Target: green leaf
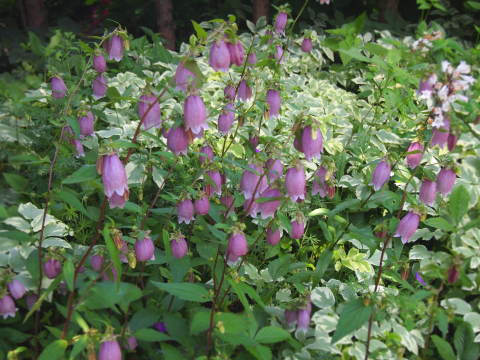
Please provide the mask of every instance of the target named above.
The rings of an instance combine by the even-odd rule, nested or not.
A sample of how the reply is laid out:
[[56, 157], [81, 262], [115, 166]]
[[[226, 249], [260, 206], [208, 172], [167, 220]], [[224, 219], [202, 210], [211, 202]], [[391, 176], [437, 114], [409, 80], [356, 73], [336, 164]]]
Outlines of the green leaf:
[[78, 40], [79, 44], [82, 49], [88, 53], [93, 54], [94, 52], [94, 50], [83, 42], [84, 41]]
[[165, 248], [167, 263], [169, 263], [169, 261], [171, 253], [171, 245], [169, 236], [168, 231], [164, 229], [163, 232], [163, 240]]
[[68, 192], [60, 190], [61, 191], [58, 191], [56, 195], [58, 196], [70, 205], [72, 206], [79, 211], [89, 218], [93, 220], [95, 220], [94, 219], [83, 206], [82, 204], [75, 196]]
[[88, 343], [88, 335], [84, 335], [77, 339], [70, 354], [70, 360], [74, 360], [81, 351], [84, 350]]
[[28, 183], [28, 180], [17, 174], [3, 173], [4, 177], [9, 186], [15, 190], [15, 191], [20, 192], [24, 190]]
[[165, 359], [172, 360], [183, 360], [185, 359], [178, 349], [177, 348], [162, 341], [161, 346], [162, 353]]
[[401, 59], [401, 55], [402, 55], [400, 50], [396, 48], [393, 48], [388, 51], [388, 63], [393, 66], [397, 65]]
[[474, 9], [479, 10], [480, 10], [480, 3], [479, 3], [475, 1], [466, 1], [466, 5], [467, 4]]
[[444, 360], [456, 360], [456, 357], [452, 348], [450, 344], [446, 341], [436, 335], [432, 335], [431, 337], [439, 353]]
[[445, 231], [451, 231], [451, 232], [455, 231], [455, 228], [449, 223], [448, 223], [445, 219], [437, 217], [439, 218], [430, 218], [425, 220], [424, 222], [427, 226], [431, 226], [435, 228], [444, 230]]
[[355, 32], [357, 35], [360, 34], [361, 30], [363, 27], [365, 19], [366, 13], [367, 12], [363, 12], [362, 14], [355, 19], [354, 24], [355, 28]]
[[75, 267], [72, 261], [66, 261], [64, 264], [63, 268], [63, 272], [69, 289], [72, 291], [74, 290], [74, 279]]
[[176, 296], [181, 299], [189, 301], [202, 302], [210, 301], [211, 300], [209, 292], [201, 286], [194, 283], [164, 283], [156, 282], [152, 281], [153, 284], [163, 290], [166, 291], [172, 295]]
[[280, 221], [289, 234], [293, 233], [292, 232], [292, 227], [290, 219], [283, 213], [279, 212], [277, 212], [277, 216]]
[[36, 34], [30, 31], [28, 33], [29, 38], [29, 42], [31, 47], [32, 52], [37, 55], [42, 56], [44, 55], [44, 50], [40, 40], [36, 35]]
[[470, 348], [474, 345], [474, 338], [475, 338], [473, 330], [471, 324], [467, 322], [463, 322], [456, 330], [454, 336], [454, 345], [457, 353], [460, 359], [464, 360], [465, 355], [469, 353]]
[[453, 191], [450, 197], [449, 204], [449, 208], [453, 218], [457, 226], [461, 221], [463, 217], [468, 211], [468, 206], [470, 199], [470, 195], [464, 186], [457, 186]]
[[137, 340], [145, 341], [150, 342], [164, 341], [168, 341], [172, 340], [172, 338], [166, 334], [153, 329], [142, 328], [144, 329], [139, 329], [134, 335]]
[[[73, 131], [77, 140], [79, 139], [80, 131], [80, 125], [78, 120], [67, 116], [64, 116], [64, 117], [66, 121]], [[64, 134], [66, 134], [67, 133], [64, 129]]]
[[54, 360], [62, 358], [69, 343], [65, 340], [56, 340], [48, 345], [40, 355], [38, 359], [39, 360]]
[[333, 220], [335, 216], [337, 213], [346, 209], [352, 210], [356, 210], [362, 201], [358, 199], [352, 199], [343, 202], [336, 206], [332, 211], [328, 219], [328, 223], [330, 224]]
[[[182, 279], [187, 272], [190, 267], [191, 263], [190, 255], [186, 255], [179, 259], [177, 258], [172, 258], [169, 265], [170, 267], [172, 279], [174, 283], [180, 283]], [[171, 240], [174, 241], [176, 240]]]
[[254, 318], [254, 316], [247, 299], [242, 289], [239, 285], [234, 279], [228, 278], [227, 280], [234, 290], [246, 311], [251, 317], [252, 318]]
[[331, 344], [334, 344], [345, 336], [360, 328], [364, 323], [368, 321], [372, 312], [372, 306], [365, 306], [362, 297], [354, 300], [347, 302], [340, 315], [340, 318], [338, 322], [337, 327], [333, 335], [331, 340]]
[[196, 75], [195, 83], [194, 86], [198, 89], [202, 89], [204, 83], [205, 77], [198, 66], [197, 62], [193, 60], [189, 60], [184, 63], [184, 67]]
[[0, 232], [0, 238], [4, 238], [16, 241], [25, 242], [31, 242], [36, 241], [30, 235], [21, 231], [7, 231], [3, 232]]
[[368, 43], [364, 45], [364, 48], [371, 53], [374, 54], [381, 56], [385, 56], [388, 52], [388, 49], [378, 44], [374, 43]]
[[261, 344], [274, 343], [286, 340], [290, 338], [290, 334], [282, 328], [275, 326], [268, 326], [260, 329], [256, 336], [255, 335], [255, 340]]
[[25, 317], [23, 323], [24, 324], [28, 319], [35, 311], [39, 309], [43, 301], [47, 296], [49, 293], [56, 289], [57, 289], [58, 285], [63, 279], [64, 278], [63, 274], [60, 274], [50, 285], [35, 304], [34, 304]]
[[132, 331], [139, 331], [139, 329], [143, 329], [147, 328], [151, 326], [157, 322], [161, 316], [161, 310], [154, 308], [147, 308], [136, 311], [129, 323], [129, 326]]
[[284, 275], [289, 271], [289, 267], [291, 262], [289, 257], [285, 256], [283, 257], [275, 260], [269, 263], [268, 267], [268, 271], [274, 281], [275, 281]]
[[265, 310], [266, 310], [266, 307], [259, 294], [251, 287], [247, 284], [241, 281], [240, 286], [245, 293], [259, 305]]
[[316, 287], [319, 283], [332, 259], [333, 255], [329, 248], [325, 248], [322, 252], [317, 262], [313, 279], [312, 289]]
[[192, 20], [193, 25], [196, 32], [197, 33], [197, 37], [203, 40], [204, 40], [207, 38], [207, 34], [206, 32], [199, 24]]
[[107, 249], [112, 260], [114, 264], [114, 266], [117, 272], [117, 291], [119, 288], [121, 280], [122, 270], [120, 258], [120, 252], [110, 235], [110, 230], [106, 227], [105, 226], [103, 233]]
[[98, 175], [96, 168], [96, 165], [83, 165], [83, 166], [71, 175], [64, 180], [63, 179], [62, 184], [67, 184], [78, 183], [84, 181], [95, 179]]

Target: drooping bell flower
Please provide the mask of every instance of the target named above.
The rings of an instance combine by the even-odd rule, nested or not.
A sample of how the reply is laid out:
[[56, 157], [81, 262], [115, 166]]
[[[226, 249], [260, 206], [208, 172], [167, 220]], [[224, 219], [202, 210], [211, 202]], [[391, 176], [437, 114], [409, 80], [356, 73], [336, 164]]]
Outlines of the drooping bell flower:
[[26, 295], [26, 300], [27, 308], [30, 310], [35, 304], [38, 301], [39, 297], [34, 293], [30, 293]]
[[234, 255], [235, 256], [241, 256], [245, 255], [247, 251], [248, 245], [246, 238], [243, 232], [239, 227], [236, 227], [230, 235], [230, 237], [228, 245], [228, 251]]
[[434, 206], [434, 202], [436, 198], [439, 191], [438, 191], [436, 183], [427, 179], [422, 183], [422, 184], [419, 191], [419, 200], [423, 201], [423, 203], [427, 204], [432, 207]]
[[283, 49], [281, 46], [277, 46], [276, 49], [275, 54], [274, 52], [274, 57], [276, 60], [280, 60], [279, 63], [282, 64], [285, 62], [284, 50]]
[[269, 116], [271, 116], [278, 119], [280, 107], [281, 105], [281, 100], [280, 95], [278, 91], [273, 89], [271, 89], [267, 91], [266, 97], [266, 101], [269, 105]]
[[310, 322], [310, 312], [306, 309], [300, 309], [298, 310], [297, 321], [297, 331], [302, 332], [307, 332], [309, 328]]
[[228, 48], [230, 55], [230, 59], [233, 64], [239, 67], [243, 65], [244, 59], [244, 50], [242, 45], [240, 41], [239, 41], [235, 44], [229, 42], [228, 44]]
[[410, 166], [411, 170], [418, 166], [421, 161], [422, 155], [423, 150], [424, 152], [424, 148], [422, 144], [418, 142], [412, 142], [407, 151], [408, 152], [419, 151], [419, 153], [411, 154], [407, 155], [406, 158], [406, 166]]
[[227, 252], [228, 256], [226, 258], [227, 264], [230, 266], [236, 266], [238, 262], [241, 259], [239, 258], [241, 257], [233, 255], [227, 248]]
[[124, 346], [125, 349], [130, 350], [135, 350], [137, 346], [137, 341], [135, 337], [133, 336], [131, 336], [127, 338], [126, 341], [123, 346]]
[[457, 280], [459, 276], [460, 272], [460, 266], [453, 264], [449, 270], [448, 281], [449, 284], [454, 284]]
[[251, 218], [256, 218], [258, 212], [257, 207], [258, 209], [258, 203], [255, 201], [251, 201], [255, 199], [252, 197], [248, 199], [247, 199], [243, 206], [244, 211], [248, 212], [247, 213], [246, 215], [253, 217]]
[[281, 161], [280, 158], [276, 158], [275, 160], [271, 158], [267, 160], [266, 166], [267, 170], [268, 168], [270, 169], [268, 173], [271, 182], [275, 180], [276, 179], [283, 177], [283, 166]]
[[297, 311], [292, 309], [291, 310], [287, 309], [285, 309], [284, 314], [284, 319], [288, 326], [290, 326], [294, 325], [297, 321]]
[[400, 221], [400, 222], [396, 231], [393, 237], [401, 237], [402, 243], [406, 243], [410, 241], [411, 238], [417, 229], [419, 224], [420, 217], [421, 216], [411, 211]]
[[67, 92], [67, 89], [64, 82], [62, 76], [58, 75], [51, 78], [51, 86], [53, 98], [57, 100], [61, 99], [65, 97]]
[[208, 130], [209, 128], [206, 121], [207, 115], [205, 106], [203, 101], [201, 97], [196, 95], [191, 94], [186, 98], [184, 108], [184, 112], [185, 130], [191, 129], [194, 134], [199, 134], [201, 130]]
[[230, 111], [226, 109], [234, 110], [234, 105], [230, 103], [228, 103], [223, 111], [219, 116], [218, 121], [218, 131], [224, 136], [231, 131], [232, 125], [234, 124], [235, 118], [235, 113], [231, 111]]
[[221, 195], [221, 176], [219, 171], [213, 171], [209, 170], [205, 172], [215, 184], [216, 188], [216, 191], [213, 185], [205, 185], [205, 179], [204, 182], [204, 190], [208, 198], [209, 198], [214, 194]]
[[302, 52], [307, 53], [309, 53], [312, 49], [312, 40], [309, 38], [304, 38], [303, 43], [302, 41], [301, 48]]
[[300, 214], [296, 214], [298, 215], [294, 218], [295, 220], [291, 222], [292, 230], [290, 237], [293, 239], [300, 239], [304, 234], [304, 224], [305, 226], [304, 217]]
[[255, 133], [249, 133], [249, 140], [250, 142], [253, 146], [255, 148], [257, 147], [259, 140], [258, 135]]
[[268, 42], [269, 45], [273, 43], [273, 37], [274, 35], [272, 31], [268, 30], [267, 31], [266, 29], [265, 36], [270, 36], [270, 38]]
[[203, 191], [198, 191], [196, 197], [194, 204], [194, 209], [198, 214], [203, 216], [208, 214], [210, 208], [210, 204], [208, 199], [206, 195]]
[[442, 149], [443, 149], [448, 140], [449, 136], [450, 127], [449, 120], [445, 120], [444, 122], [444, 126], [437, 128], [433, 127], [432, 130], [432, 137], [430, 145], [432, 149], [437, 145]]
[[[76, 148], [77, 152], [77, 153], [73, 152], [73, 156], [76, 158], [83, 157], [85, 157], [83, 145], [80, 140], [76, 139], [73, 139], [72, 144]], [[76, 154], [78, 153], [78, 155]]]
[[111, 210], [117, 206], [122, 209], [129, 197], [129, 190], [126, 172], [123, 164], [116, 153], [103, 156], [103, 160], [102, 177], [105, 193], [109, 201], [109, 206]]
[[[175, 77], [175, 88], [176, 90], [180, 90], [186, 93], [188, 88], [189, 84], [193, 83], [194, 84], [196, 80], [196, 75], [185, 67], [186, 66], [182, 66], [178, 71]], [[193, 81], [190, 80], [189, 77], [193, 77]], [[177, 66], [180, 67], [181, 63]]]
[[227, 219], [230, 215], [231, 214], [235, 214], [234, 209], [234, 198], [227, 193], [224, 193], [220, 198], [220, 203], [225, 206], [226, 210], [220, 210], [220, 215], [225, 215], [228, 209], [229, 212], [226, 216]]
[[280, 240], [280, 232], [278, 228], [273, 233], [271, 227], [268, 227], [266, 231], [266, 241], [269, 245], [274, 246], [278, 244]]
[[249, 170], [245, 170], [240, 181], [240, 192], [244, 195], [246, 199], [250, 199], [255, 192], [256, 198], [267, 186], [267, 179], [264, 175], [257, 188], [257, 185], [263, 172], [262, 168], [254, 163], [251, 164], [247, 167], [254, 170], [260, 175], [258, 175], [253, 172]]
[[103, 43], [106, 54], [109, 55], [110, 51], [111, 43], [110, 44], [110, 39], [106, 39]]
[[109, 60], [115, 59], [118, 62], [122, 59], [124, 46], [122, 37], [118, 35], [113, 35], [110, 40], [109, 51]]
[[144, 261], [151, 260], [155, 260], [155, 258], [154, 254], [155, 248], [153, 243], [151, 239], [148, 235], [149, 234], [145, 234], [141, 242], [137, 237], [135, 242], [134, 249], [137, 260], [142, 262]]
[[91, 260], [91, 264], [92, 268], [95, 272], [99, 272], [103, 266], [105, 262], [105, 260], [104, 256], [99, 254], [96, 254], [92, 256]]
[[381, 161], [383, 162], [378, 163], [373, 173], [371, 183], [368, 185], [373, 185], [375, 191], [381, 189], [384, 184], [390, 179], [391, 167], [386, 161]]
[[249, 101], [252, 96], [252, 87], [248, 85], [247, 81], [245, 80], [243, 80], [239, 85], [237, 95], [238, 99], [244, 102]]
[[93, 95], [96, 100], [100, 99], [101, 98], [106, 94], [107, 88], [105, 75], [101, 74], [97, 75], [95, 75], [92, 88], [93, 88]]
[[449, 133], [449, 135], [447, 139], [447, 146], [449, 151], [453, 151], [453, 150], [456, 146], [458, 139], [458, 131], [454, 133]]
[[312, 128], [309, 124], [308, 126], [304, 127], [301, 140], [302, 144], [302, 148], [305, 155], [306, 161], [311, 161], [313, 156], [320, 160], [323, 150], [323, 137], [321, 131], [317, 126]]
[[303, 145], [303, 143], [301, 143], [301, 139], [300, 138], [300, 143], [299, 145], [299, 141], [297, 137], [295, 137], [294, 142], [294, 148], [298, 151], [302, 153], [304, 152]]
[[[327, 190], [327, 186], [325, 177], [327, 173], [327, 171], [324, 166], [321, 166], [315, 175], [313, 184], [312, 189], [312, 196], [318, 194], [319, 194], [321, 198], [324, 198], [326, 194]], [[333, 173], [332, 171], [330, 178], [334, 179], [333, 178]]]
[[171, 249], [172, 255], [176, 258], [181, 258], [187, 254], [188, 252], [188, 246], [185, 239], [181, 233], [180, 232], [176, 232], [172, 237], [171, 242]]
[[292, 202], [295, 202], [298, 198], [305, 199], [305, 195], [304, 191], [306, 184], [306, 180], [305, 173], [300, 161], [297, 159], [294, 163], [292, 167], [287, 170], [285, 178], [286, 196], [290, 198]]
[[236, 91], [234, 86], [230, 85], [228, 85], [224, 90], [224, 96], [226, 96], [226, 100], [230, 100], [234, 101], [236, 96]]
[[98, 360], [121, 360], [122, 358], [121, 349], [117, 341], [118, 340], [113, 339], [105, 341], [100, 344], [100, 348], [98, 356]]
[[26, 291], [24, 286], [21, 282], [14, 278], [12, 282], [8, 282], [8, 288], [10, 293], [15, 299], [19, 299], [22, 298]]
[[262, 199], [267, 198], [281, 197], [282, 195], [279, 189], [277, 184], [274, 184], [267, 187], [263, 192], [261, 197], [257, 200], [258, 205], [256, 209], [257, 212], [260, 212], [262, 219], [266, 219], [269, 217], [275, 217], [275, 212], [278, 208], [280, 204], [280, 200], [261, 202]]
[[106, 70], [106, 61], [102, 53], [100, 48], [98, 48], [95, 52], [93, 59], [93, 66], [96, 72], [97, 71], [99, 73], [104, 73]]
[[58, 259], [51, 259], [44, 263], [44, 272], [46, 277], [50, 279], [55, 279], [62, 271], [61, 265]]
[[432, 82], [432, 75], [431, 75], [426, 79], [424, 80], [425, 77], [423, 76], [421, 77], [418, 90], [417, 89], [416, 95], [423, 95], [423, 92], [426, 91], [431, 92], [433, 88], [434, 82]]
[[15, 307], [15, 303], [13, 299], [7, 294], [4, 294], [3, 298], [0, 298], [0, 315], [2, 315], [4, 320], [9, 316], [14, 317], [15, 317], [15, 312], [19, 309]]
[[178, 223], [180, 224], [183, 222], [187, 223], [185, 224], [190, 224], [190, 221], [194, 220], [194, 215], [193, 217], [194, 209], [193, 203], [190, 198], [186, 197], [186, 198], [178, 203], [177, 211], [178, 215]]
[[168, 136], [170, 129], [164, 125], [163, 127], [162, 125], [162, 134], [165, 139], [168, 139]]
[[248, 54], [246, 63], [249, 68], [254, 68], [254, 67], [258, 62], [257, 58], [255, 53], [251, 53], [249, 54]]
[[375, 236], [380, 238], [385, 239], [387, 231], [386, 229], [384, 230], [379, 231], [374, 234]]
[[305, 185], [304, 189], [303, 194], [304, 192], [304, 198], [300, 198], [300, 196], [296, 201], [296, 203], [303, 203], [301, 202], [305, 201], [307, 194], [307, 189]]
[[222, 187], [224, 185], [226, 185], [227, 181], [227, 176], [225, 175], [227, 175], [225, 171], [223, 174], [221, 172], [221, 183]]
[[171, 128], [167, 136], [167, 147], [172, 151], [175, 156], [179, 156], [180, 154], [187, 155], [188, 148], [189, 142], [186, 132], [182, 125], [180, 125], [175, 129]]
[[455, 173], [452, 169], [448, 169], [444, 166], [440, 171], [437, 176], [437, 184], [438, 188], [441, 192], [444, 197], [449, 194], [450, 194], [453, 187], [455, 183], [456, 178], [456, 174]]
[[216, 71], [227, 72], [231, 61], [230, 54], [228, 46], [224, 40], [215, 40], [212, 44], [209, 61], [210, 66]]
[[214, 152], [213, 154], [213, 150], [208, 144], [203, 146], [202, 147], [199, 152], [204, 154], [207, 155], [207, 159], [205, 156], [199, 155], [199, 160], [202, 165], [203, 163], [203, 162], [207, 160], [208, 157], [209, 160], [213, 160]]
[[281, 35], [285, 35], [285, 31], [284, 31], [287, 24], [288, 19], [288, 15], [286, 12], [282, 11], [277, 16], [275, 20], [274, 27], [275, 25], [275, 33], [278, 35], [283, 34]]
[[80, 139], [84, 139], [86, 135], [87, 136], [94, 136], [94, 117], [91, 111], [90, 111], [85, 110], [80, 112], [80, 115], [78, 119], [80, 126]]
[[[138, 106], [139, 117], [141, 121], [143, 118], [142, 127], [144, 129], [150, 129], [154, 127], [161, 129], [161, 109], [158, 101], [156, 101], [156, 97], [153, 93], [148, 96], [148, 94], [143, 94], [140, 99]], [[151, 108], [145, 116], [147, 110], [151, 104], [155, 104]]]

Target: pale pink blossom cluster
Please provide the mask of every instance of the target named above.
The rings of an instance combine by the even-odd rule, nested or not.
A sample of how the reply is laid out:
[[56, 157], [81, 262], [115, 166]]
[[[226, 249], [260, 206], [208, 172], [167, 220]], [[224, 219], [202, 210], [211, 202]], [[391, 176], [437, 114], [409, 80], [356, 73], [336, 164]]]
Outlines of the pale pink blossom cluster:
[[424, 37], [415, 41], [412, 45], [412, 50], [416, 51], [420, 50], [421, 53], [429, 51], [429, 47], [430, 48], [434, 47], [431, 41], [437, 40], [442, 38], [442, 34], [441, 31], [437, 31], [432, 34], [428, 34], [427, 32], [424, 32]]

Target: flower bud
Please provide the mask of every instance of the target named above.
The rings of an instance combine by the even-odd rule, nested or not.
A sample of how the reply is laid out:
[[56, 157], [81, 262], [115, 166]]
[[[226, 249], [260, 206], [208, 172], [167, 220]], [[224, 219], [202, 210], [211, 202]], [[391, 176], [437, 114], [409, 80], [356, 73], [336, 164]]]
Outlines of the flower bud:
[[236, 96], [236, 91], [234, 86], [230, 85], [228, 85], [224, 90], [224, 95], [226, 96], [226, 100], [230, 100], [234, 101]]
[[401, 278], [402, 280], [406, 280], [408, 278], [409, 272], [409, 264], [406, 264], [408, 265], [402, 267], [401, 274]]
[[228, 43], [228, 48], [230, 55], [230, 59], [233, 64], [239, 67], [243, 65], [244, 59], [244, 50], [242, 45], [240, 41], [236, 42], [238, 44]]
[[200, 149], [200, 153], [207, 155], [207, 158], [201, 155], [199, 155], [199, 160], [201, 164], [208, 158], [209, 160], [213, 160], [214, 152], [213, 154], [213, 150], [209, 145], [205, 145]]
[[298, 310], [297, 321], [297, 331], [305, 332], [309, 329], [310, 321], [310, 312], [306, 309], [300, 309]]
[[455, 134], [451, 133], [448, 135], [447, 142], [447, 146], [449, 151], [453, 151], [453, 150], [456, 146], [458, 139], [458, 130]]
[[[140, 100], [138, 106], [139, 117], [141, 121], [143, 119], [142, 125], [143, 129], [150, 129], [154, 127], [161, 129], [161, 109], [159, 103], [160, 102], [156, 102], [156, 97], [154, 94], [148, 95], [145, 94], [140, 97]], [[153, 104], [149, 112], [145, 115], [147, 109]]]
[[410, 211], [400, 222], [398, 226], [397, 230], [393, 236], [394, 237], [401, 237], [402, 243], [406, 243], [409, 242], [411, 238], [417, 229], [418, 228], [420, 216]]
[[407, 151], [407, 152], [420, 151], [419, 153], [411, 154], [407, 155], [406, 158], [406, 166], [410, 166], [411, 170], [418, 166], [421, 161], [422, 157], [422, 153], [424, 149], [423, 145], [417, 142], [413, 142], [409, 147]]
[[30, 310], [35, 304], [38, 300], [39, 299], [37, 295], [38, 294], [32, 293], [26, 295], [26, 300], [27, 308]]
[[92, 268], [95, 272], [99, 272], [105, 263], [105, 257], [99, 254], [95, 254], [97, 255], [93, 255], [91, 259], [91, 264]]
[[187, 155], [188, 148], [189, 142], [186, 132], [182, 125], [180, 125], [175, 129], [171, 128], [167, 135], [167, 147], [172, 151], [175, 156], [179, 156], [180, 154]]
[[438, 188], [441, 192], [444, 197], [449, 194], [450, 194], [453, 187], [455, 183], [456, 177], [456, 175], [452, 169], [446, 169], [446, 167], [443, 167], [437, 176], [437, 184]]
[[8, 282], [8, 286], [10, 294], [16, 299], [18, 299], [22, 298], [26, 291], [25, 292], [25, 288], [21, 282], [14, 278], [12, 282]]
[[239, 85], [237, 95], [238, 99], [244, 102], [248, 101], [252, 96], [252, 88], [249, 86], [248, 85], [246, 80], [243, 80]]
[[205, 172], [211, 179], [215, 184], [216, 188], [216, 191], [213, 185], [209, 185], [205, 186], [205, 180], [204, 183], [204, 190], [205, 192], [207, 197], [209, 198], [214, 194], [221, 195], [221, 176], [219, 172], [217, 171], [214, 172], [209, 170]]
[[203, 101], [201, 97], [193, 94], [187, 97], [185, 101], [184, 112], [185, 130], [191, 129], [194, 134], [199, 134], [201, 130], [208, 130], [209, 128], [206, 121], [207, 115], [205, 106]]
[[246, 62], [248, 67], [253, 68], [258, 62], [257, 58], [255, 53], [249, 53], [247, 57], [247, 62]]
[[194, 207], [191, 199], [187, 198], [183, 199], [185, 200], [179, 202], [178, 205], [177, 209], [178, 217], [178, 223], [180, 224], [183, 222], [187, 223], [185, 224], [190, 224], [190, 220], [194, 220], [193, 212], [194, 214]]
[[433, 207], [435, 199], [436, 199], [438, 192], [437, 186], [435, 182], [426, 179], [422, 184], [419, 191], [419, 200], [420, 200], [424, 203], [429, 205], [429, 206]]
[[284, 314], [284, 319], [288, 326], [290, 326], [294, 325], [297, 321], [297, 311], [292, 309], [293, 310], [285, 309]]
[[123, 54], [123, 48], [124, 46], [122, 37], [118, 35], [113, 35], [110, 40], [109, 49], [109, 60], [115, 59], [118, 63], [122, 58]]
[[430, 145], [432, 149], [437, 145], [442, 149], [443, 149], [448, 140], [450, 128], [450, 125], [448, 120], [446, 120], [443, 127], [437, 128], [432, 128], [432, 137]]
[[231, 61], [229, 49], [225, 41], [221, 39], [219, 43], [215, 40], [212, 45], [210, 52], [210, 56], [209, 63], [212, 68], [217, 71], [227, 72]]
[[[186, 93], [189, 85], [190, 83], [189, 77], [193, 77], [193, 83], [195, 83], [196, 79], [196, 75], [185, 67], [184, 65], [180, 70], [176, 70], [178, 71], [176, 76], [175, 77], [175, 88], [176, 90], [180, 90]], [[180, 67], [181, 63], [177, 66]]]
[[373, 185], [375, 191], [381, 189], [384, 184], [390, 179], [391, 167], [386, 161], [381, 161], [383, 162], [378, 163], [373, 173], [371, 183], [368, 185]]
[[106, 61], [101, 51], [98, 51], [98, 55], [96, 52], [93, 58], [93, 64], [94, 70], [98, 72], [99, 73], [104, 73], [106, 70]]
[[137, 263], [137, 259], [134, 252], [129, 251], [127, 255], [127, 261], [130, 267], [134, 269], [135, 268]]
[[253, 133], [249, 134], [249, 140], [255, 149], [257, 146], [259, 141], [258, 136], [257, 134], [251, 134]]
[[115, 153], [110, 155], [104, 155], [102, 174], [102, 179], [104, 187], [104, 191], [109, 201], [109, 206], [111, 210], [117, 206], [122, 210], [129, 197], [129, 189], [127, 181], [127, 177], [125, 169], [117, 154]]
[[[278, 208], [280, 204], [280, 200], [276, 201], [259, 202], [256, 211], [261, 213], [261, 219], [266, 219], [270, 217], [275, 217], [275, 212]], [[277, 188], [270, 185], [264, 190], [260, 199], [265, 198], [282, 197], [281, 191]]]
[[276, 52], [274, 53], [274, 57], [276, 60], [280, 60], [280, 64], [283, 64], [285, 61], [285, 57], [283, 48], [281, 46], [277, 46], [276, 48]]
[[194, 209], [198, 214], [203, 216], [208, 214], [210, 208], [210, 204], [208, 199], [205, 194], [205, 193], [201, 192], [204, 194], [201, 197], [196, 199], [194, 205]]
[[[235, 113], [231, 111], [227, 110], [223, 110], [223, 112], [219, 115], [218, 122], [218, 131], [224, 136], [231, 131], [232, 125], [234, 124], [235, 118]], [[226, 109], [234, 110], [234, 105], [230, 103], [226, 104]]]
[[188, 282], [190, 283], [194, 283], [195, 281], [195, 277], [193, 273], [189, 273], [188, 278]]
[[311, 126], [306, 126], [303, 130], [301, 139], [303, 152], [307, 161], [311, 161], [313, 156], [320, 160], [323, 151], [323, 138], [320, 129], [316, 128], [312, 129]]
[[182, 237], [177, 238], [179, 239], [172, 239], [171, 244], [171, 249], [172, 255], [176, 258], [181, 258], [187, 254], [188, 252], [188, 247], [186, 242], [184, 238]]
[[330, 199], [332, 199], [335, 195], [335, 186], [333, 186], [327, 185], [327, 194]]
[[375, 235], [377, 237], [382, 238], [380, 239], [385, 239], [387, 231], [388, 230], [381, 230], [383, 231], [376, 232]]
[[312, 49], [312, 40], [309, 38], [304, 38], [304, 39], [301, 45], [301, 50], [305, 53], [309, 53]]
[[480, 120], [480, 115], [477, 115], [473, 123], [474, 125], [475, 126], [479, 124]]
[[230, 215], [231, 214], [235, 214], [234, 209], [234, 199], [233, 197], [228, 195], [229, 194], [223, 194], [220, 198], [220, 203], [224, 205], [226, 208], [226, 210], [220, 210], [220, 215], [225, 215], [227, 210], [229, 210], [228, 214], [226, 216], [227, 219]]
[[231, 253], [235, 256], [242, 256], [246, 254], [248, 246], [247, 241], [245, 235], [241, 232], [236, 233], [238, 234], [231, 233], [228, 245], [228, 249], [230, 253]]
[[266, 241], [269, 245], [274, 246], [278, 244], [280, 240], [280, 232], [278, 228], [273, 233], [271, 227], [268, 227], [266, 231]]
[[274, 26], [275, 28], [275, 33], [278, 35], [283, 34], [281, 35], [285, 35], [285, 31], [284, 31], [287, 24], [288, 19], [288, 15], [287, 13], [282, 11], [277, 16], [275, 20]]
[[103, 75], [95, 75], [92, 88], [93, 88], [93, 95], [96, 100], [100, 99], [101, 98], [106, 94], [107, 88], [105, 75], [101, 74]]
[[303, 167], [298, 159], [294, 166], [287, 170], [285, 178], [286, 196], [290, 198], [293, 203], [299, 198], [303, 200], [305, 199], [305, 194], [306, 180], [305, 173]]
[[304, 234], [304, 221], [302, 220], [295, 220], [291, 223], [292, 229], [292, 233], [291, 231], [290, 237], [293, 239], [300, 239]]
[[115, 340], [109, 340], [101, 343], [98, 358], [98, 360], [121, 360], [122, 358], [121, 349], [117, 341]]
[[15, 306], [15, 304], [13, 300], [9, 295], [5, 294], [2, 299], [1, 297], [0, 300], [0, 315], [2, 315], [4, 320], [9, 316], [14, 317], [15, 317], [15, 312], [19, 310]]
[[135, 350], [135, 349], [137, 346], [137, 342], [135, 337], [133, 336], [131, 336], [127, 338], [126, 341], [123, 346], [124, 346], [125, 349], [130, 350]]
[[58, 259], [51, 259], [44, 263], [44, 271], [45, 275], [47, 278], [52, 279], [56, 278], [62, 271], [61, 265]]
[[55, 100], [61, 99], [65, 97], [67, 92], [67, 89], [63, 80], [63, 78], [59, 75], [58, 75], [51, 78], [51, 84], [52, 94]]
[[80, 127], [80, 139], [84, 139], [86, 135], [87, 136], [94, 136], [94, 117], [92, 113], [93, 112], [87, 111], [85, 115], [78, 118], [79, 123]]
[[448, 280], [449, 284], [454, 284], [457, 280], [459, 276], [460, 272], [460, 270], [456, 265], [452, 265], [450, 269], [449, 270]]
[[267, 186], [267, 178], [264, 176], [257, 188], [257, 185], [263, 172], [263, 169], [258, 167], [253, 163], [247, 167], [256, 171], [260, 175], [256, 175], [253, 171], [245, 170], [240, 181], [240, 192], [244, 195], [246, 199], [250, 199], [253, 195], [255, 191], [256, 198]]
[[141, 241], [137, 237], [134, 247], [135, 254], [137, 258], [137, 260], [142, 262], [144, 261], [151, 260], [155, 260], [154, 253], [155, 248], [153, 243], [150, 237], [146, 236], [145, 235], [142, 241]]
[[266, 101], [269, 105], [270, 107], [269, 111], [269, 115], [273, 117], [278, 119], [280, 106], [281, 106], [281, 100], [279, 92], [273, 89], [271, 89], [267, 91], [266, 97]]

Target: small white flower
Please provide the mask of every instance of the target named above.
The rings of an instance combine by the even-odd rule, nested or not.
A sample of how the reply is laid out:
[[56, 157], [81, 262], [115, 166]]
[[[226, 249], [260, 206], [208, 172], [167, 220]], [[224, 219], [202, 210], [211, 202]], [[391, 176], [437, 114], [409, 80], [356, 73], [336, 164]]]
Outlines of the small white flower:
[[430, 90], [426, 90], [422, 91], [422, 92], [420, 96], [420, 100], [421, 99], [429, 100], [430, 99], [432, 95], [432, 91]]
[[439, 128], [443, 126], [444, 126], [444, 117], [441, 108], [435, 108], [434, 110], [434, 114], [436, 115], [432, 124], [433, 127]]
[[435, 83], [436, 83], [438, 79], [437, 74], [433, 73], [433, 75], [432, 73], [428, 80], [431, 85], [435, 85]]
[[467, 102], [469, 101], [469, 98], [467, 96], [460, 94], [453, 94], [450, 98], [452, 102], [458, 100], [458, 101]]
[[419, 48], [420, 40], [415, 41], [412, 45], [412, 47], [414, 50], [418, 50]]
[[445, 73], [450, 65], [450, 62], [446, 60], [444, 60], [444, 62], [443, 60], [441, 64], [442, 68], [442, 72]]
[[438, 96], [442, 102], [446, 101], [448, 97], [449, 91], [449, 87], [446, 85], [444, 85], [438, 92]]
[[452, 101], [453, 103], [454, 99], [453, 99], [450, 101], [450, 97], [447, 101], [446, 99], [442, 104], [442, 107], [441, 108], [443, 112], [448, 112], [450, 109], [450, 103]]
[[468, 65], [465, 61], [461, 61], [456, 70], [457, 71], [462, 74], [466, 74], [470, 73], [471, 69], [470, 65]]

